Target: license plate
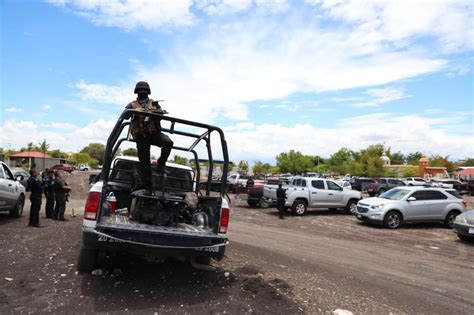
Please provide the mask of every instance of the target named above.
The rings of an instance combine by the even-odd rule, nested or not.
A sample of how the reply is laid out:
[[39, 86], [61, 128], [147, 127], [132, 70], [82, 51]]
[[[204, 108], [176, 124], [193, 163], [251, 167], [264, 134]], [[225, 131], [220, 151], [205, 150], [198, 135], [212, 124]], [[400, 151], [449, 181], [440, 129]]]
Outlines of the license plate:
[[474, 228], [469, 228], [469, 234], [474, 234]]

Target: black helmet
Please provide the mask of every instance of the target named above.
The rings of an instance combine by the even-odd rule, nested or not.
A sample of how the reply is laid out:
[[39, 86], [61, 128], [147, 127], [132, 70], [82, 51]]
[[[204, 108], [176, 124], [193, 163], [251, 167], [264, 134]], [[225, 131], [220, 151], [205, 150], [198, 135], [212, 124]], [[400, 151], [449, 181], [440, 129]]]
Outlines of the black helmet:
[[137, 94], [139, 89], [146, 89], [148, 92], [148, 94], [151, 94], [151, 90], [148, 83], [144, 81], [138, 81], [135, 87], [134, 93]]

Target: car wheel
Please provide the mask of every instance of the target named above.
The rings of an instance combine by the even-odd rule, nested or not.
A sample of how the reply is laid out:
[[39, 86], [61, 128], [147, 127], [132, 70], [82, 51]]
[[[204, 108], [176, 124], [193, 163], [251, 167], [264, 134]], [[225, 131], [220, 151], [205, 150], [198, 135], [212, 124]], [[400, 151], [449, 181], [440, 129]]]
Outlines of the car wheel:
[[251, 207], [257, 207], [258, 205], [258, 201], [254, 200], [247, 200], [248, 205]]
[[386, 192], [386, 190], [382, 188], [382, 189], [379, 190], [378, 193], [379, 196], [384, 193]]
[[21, 195], [20, 195], [16, 204], [10, 211], [10, 216], [15, 217], [21, 217], [22, 213], [23, 213], [25, 198], [23, 194]]
[[82, 246], [81, 245], [79, 256], [78, 258], [77, 269], [80, 272], [90, 272], [94, 270], [98, 267], [98, 254], [97, 250], [89, 249]]
[[402, 215], [397, 211], [391, 211], [387, 213], [384, 219], [384, 225], [386, 228], [395, 229], [399, 228], [402, 225], [403, 221]]
[[293, 204], [293, 210], [294, 214], [300, 216], [304, 215], [307, 209], [307, 205], [305, 201], [301, 200], [296, 200]]
[[270, 205], [269, 203], [262, 199], [260, 199], [259, 202], [260, 207], [264, 208], [268, 208]]
[[465, 241], [474, 241], [474, 238], [461, 234], [458, 233], [457, 235], [460, 240]]
[[350, 214], [355, 214], [357, 207], [357, 200], [351, 199], [348, 203], [345, 208], [345, 213]]
[[458, 211], [452, 211], [450, 212], [449, 212], [445, 219], [444, 225], [448, 228], [453, 228], [454, 221], [457, 215], [459, 215], [460, 212]]

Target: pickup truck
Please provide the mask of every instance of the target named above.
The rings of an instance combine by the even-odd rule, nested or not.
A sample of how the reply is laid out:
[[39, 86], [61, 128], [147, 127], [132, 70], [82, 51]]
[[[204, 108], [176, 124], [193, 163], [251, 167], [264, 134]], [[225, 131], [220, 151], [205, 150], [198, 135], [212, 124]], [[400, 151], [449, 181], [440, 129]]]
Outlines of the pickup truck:
[[[127, 109], [121, 115], [108, 138], [105, 150], [103, 168], [99, 179], [91, 188], [85, 205], [81, 243], [77, 267], [79, 272], [89, 272], [101, 266], [106, 256], [124, 252], [139, 256], [151, 261], [161, 261], [169, 257], [176, 257], [187, 260], [197, 267], [209, 264], [211, 258], [219, 260], [223, 258], [229, 241], [226, 235], [230, 214], [229, 202], [225, 198], [226, 179], [228, 168], [228, 156], [227, 145], [222, 129], [213, 126], [166, 116], [158, 113]], [[153, 185], [151, 193], [144, 190], [135, 189], [141, 182], [139, 162], [136, 157], [114, 157], [124, 141], [128, 146], [135, 141], [130, 136], [130, 120], [131, 115], [143, 115], [166, 122], [169, 128], [162, 127], [161, 131], [188, 141], [190, 146], [173, 146], [172, 151], [186, 152], [194, 157], [194, 168], [166, 162], [165, 174], [157, 174], [153, 169], [152, 181]], [[222, 179], [220, 191], [211, 193], [211, 185], [213, 170], [212, 148], [218, 148], [223, 157]], [[200, 166], [197, 152], [207, 152], [209, 162], [208, 171], [208, 184], [205, 191], [199, 190], [200, 174]], [[198, 133], [190, 133], [191, 128], [202, 131]]]
[[245, 187], [247, 182], [247, 179], [250, 177], [239, 175], [241, 174], [232, 174], [227, 177], [227, 181], [228, 191], [230, 192], [237, 193], [237, 190], [242, 187]]
[[352, 178], [350, 182], [352, 189], [355, 190], [363, 192], [368, 191], [368, 187], [370, 184], [374, 184], [377, 182], [373, 179], [369, 178]]
[[385, 192], [393, 188], [401, 186], [405, 186], [405, 184], [402, 180], [394, 178], [380, 178], [376, 180], [376, 183], [373, 183], [369, 184], [367, 190], [369, 195], [372, 197], [383, 194]]
[[278, 189], [278, 185], [281, 183], [282, 184], [282, 188], [287, 189], [291, 180], [286, 178], [271, 178], [266, 180], [266, 182], [263, 187], [263, 193], [261, 205], [266, 206], [276, 205], [277, 203], [277, 199], [276, 190]]
[[24, 206], [26, 190], [24, 186], [20, 182], [23, 178], [22, 174], [15, 178], [13, 174], [9, 168], [4, 162], [0, 162], [0, 211], [9, 211], [10, 216], [15, 217], [19, 217], [22, 215]]
[[406, 186], [420, 186], [431, 187], [431, 184], [426, 182], [425, 179], [418, 177], [411, 177], [403, 180]]
[[356, 209], [357, 203], [362, 197], [361, 192], [343, 188], [333, 181], [328, 179], [315, 178], [311, 177], [302, 177], [298, 176], [293, 178], [286, 192], [286, 198], [285, 207], [291, 208], [295, 214], [301, 216], [305, 214], [308, 208], [329, 208], [331, 211], [340, 208], [344, 209], [346, 213], [355, 213]]

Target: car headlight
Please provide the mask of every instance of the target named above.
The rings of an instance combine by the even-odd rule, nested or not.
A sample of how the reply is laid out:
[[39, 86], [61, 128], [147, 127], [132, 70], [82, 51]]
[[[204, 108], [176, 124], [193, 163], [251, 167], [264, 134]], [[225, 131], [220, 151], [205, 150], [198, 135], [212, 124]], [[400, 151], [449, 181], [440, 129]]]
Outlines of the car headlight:
[[462, 215], [458, 215], [455, 219], [455, 222], [458, 223], [463, 224], [467, 224], [466, 216], [461, 214]]
[[370, 209], [377, 210], [382, 209], [384, 205], [382, 204], [378, 205], [374, 205], [370, 206]]

